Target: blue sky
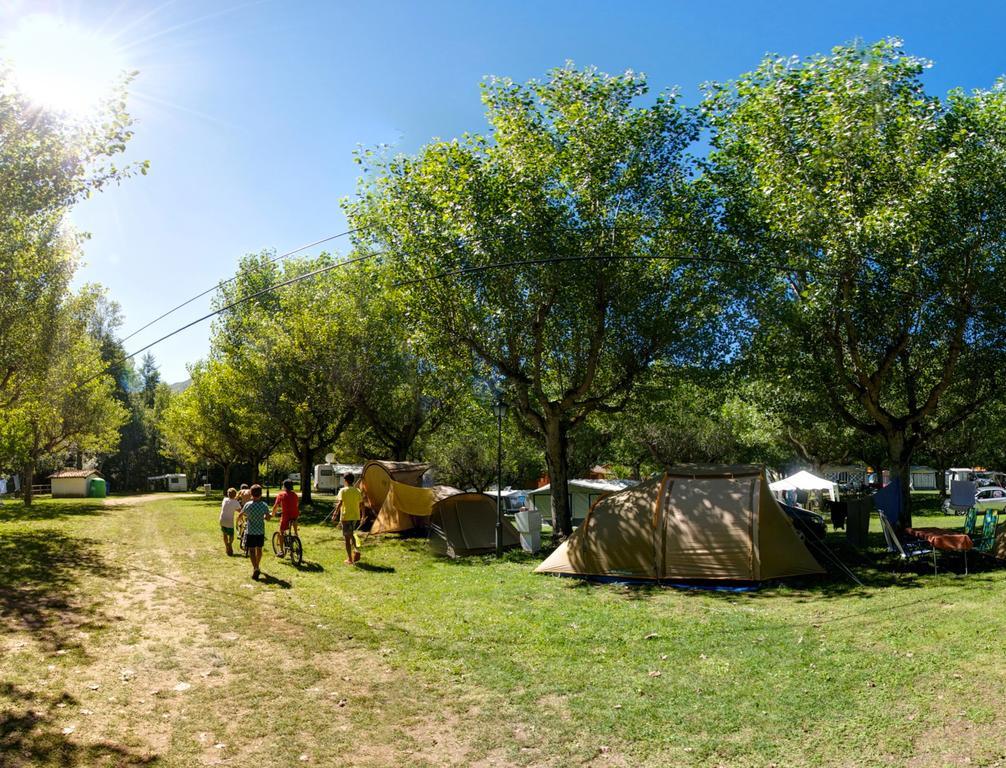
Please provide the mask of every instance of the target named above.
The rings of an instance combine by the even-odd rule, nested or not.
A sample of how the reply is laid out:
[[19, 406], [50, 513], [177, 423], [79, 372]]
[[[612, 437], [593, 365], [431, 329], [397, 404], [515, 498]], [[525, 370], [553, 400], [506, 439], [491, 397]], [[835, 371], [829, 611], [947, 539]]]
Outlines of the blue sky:
[[[137, 2], [0, 0], [0, 33], [28, 13], [49, 12], [114, 37], [132, 67], [140, 70], [130, 108], [138, 123], [128, 157], [151, 161], [150, 173], [102, 193], [73, 212], [74, 223], [91, 233], [80, 278], [104, 284], [125, 311], [124, 335], [193, 294], [232, 274], [241, 254], [269, 247], [284, 251], [345, 229], [338, 200], [353, 192], [357, 171], [351, 155], [357, 146], [387, 143], [411, 152], [435, 137], [450, 137], [485, 127], [477, 86], [484, 75], [497, 74], [520, 80], [538, 76], [569, 59], [609, 71], [646, 71], [654, 91], [678, 85], [689, 102], [696, 102], [701, 81], [728, 79], [753, 67], [766, 52], [807, 55], [855, 38], [903, 37], [910, 51], [936, 61], [927, 78], [932, 91], [989, 86], [1006, 68], [1000, 33], [1006, 26], [1006, 6], [1000, 3], [792, 2], [340, 2]], [[207, 354], [208, 322], [156, 347], [154, 353], [168, 382], [186, 378], [185, 364]], [[200, 315], [207, 304], [194, 304], [130, 341], [130, 351]]]

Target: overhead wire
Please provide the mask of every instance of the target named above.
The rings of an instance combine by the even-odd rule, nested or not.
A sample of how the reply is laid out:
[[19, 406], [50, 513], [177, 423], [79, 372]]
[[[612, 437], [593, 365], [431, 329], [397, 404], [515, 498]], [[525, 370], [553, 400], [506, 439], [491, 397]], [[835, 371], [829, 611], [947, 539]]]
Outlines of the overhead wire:
[[[448, 270], [425, 276], [392, 282], [392, 287], [404, 287], [454, 277], [513, 267], [589, 261], [672, 261], [719, 264], [749, 267], [766, 266], [776, 271], [789, 272], [799, 271], [814, 274], [828, 271], [811, 267], [767, 263], [735, 258], [703, 256], [675, 256], [655, 254], [629, 255], [597, 254], [593, 255], [555, 256], [519, 259], [475, 265]], [[338, 268], [386, 255], [389, 251], [375, 251], [329, 265], [268, 286], [233, 301], [179, 327], [144, 346], [111, 362], [99, 372], [80, 383], [82, 385], [105, 373], [112, 368], [150, 349], [168, 339], [198, 324], [273, 291], [302, 281]], [[125, 341], [167, 316], [224, 285], [234, 282], [240, 275], [235, 275], [173, 308], [121, 340]], [[274, 263], [320, 244], [364, 230], [361, 226], [313, 242], [271, 258], [268, 263]], [[892, 289], [898, 292], [917, 297], [909, 292]]]
[[[238, 279], [239, 274], [221, 281], [172, 308], [147, 323], [121, 339], [119, 343], [124, 343], [155, 324], [201, 298]], [[342, 232], [323, 238], [282, 253], [267, 260], [266, 264], [272, 264], [327, 242], [359, 232], [362, 228], [353, 228]]]
[[202, 316], [166, 334], [144, 346], [120, 357], [105, 365], [102, 370], [82, 381], [78, 386], [82, 386], [103, 375], [111, 369], [150, 349], [160, 343], [198, 324], [280, 288], [294, 284], [330, 271], [335, 269], [368, 260], [383, 254], [379, 252], [372, 252], [350, 259], [346, 259], [294, 277], [272, 284], [252, 293], [241, 297]]

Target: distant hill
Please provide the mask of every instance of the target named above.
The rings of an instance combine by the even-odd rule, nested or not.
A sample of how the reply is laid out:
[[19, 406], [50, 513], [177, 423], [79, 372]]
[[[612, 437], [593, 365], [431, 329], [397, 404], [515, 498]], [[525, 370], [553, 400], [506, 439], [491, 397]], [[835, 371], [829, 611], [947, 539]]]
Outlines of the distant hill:
[[191, 379], [187, 379], [183, 381], [175, 383], [169, 385], [169, 387], [173, 393], [177, 394], [183, 391], [188, 388], [191, 383]]

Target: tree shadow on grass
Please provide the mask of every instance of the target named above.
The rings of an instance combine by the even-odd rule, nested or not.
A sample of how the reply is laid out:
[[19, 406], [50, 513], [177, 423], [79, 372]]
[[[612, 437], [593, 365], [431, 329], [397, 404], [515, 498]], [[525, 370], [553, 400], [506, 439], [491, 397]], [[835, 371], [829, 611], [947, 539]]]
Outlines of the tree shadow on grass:
[[325, 501], [314, 499], [311, 505], [302, 508], [298, 520], [298, 524], [303, 525], [313, 525], [320, 524], [326, 520], [331, 514], [334, 507], [334, 502]]
[[6, 682], [0, 682], [0, 763], [7, 768], [25, 768], [39, 766], [58, 766], [65, 768], [100, 766], [154, 766], [160, 762], [159, 756], [137, 752], [126, 747], [106, 740], [95, 743], [83, 743], [74, 739], [73, 734], [64, 733], [67, 707], [76, 706], [76, 700], [66, 692], [56, 695], [25, 689]]
[[75, 591], [82, 577], [94, 575], [114, 576], [119, 572], [109, 566], [99, 552], [99, 541], [69, 537], [54, 531], [17, 531], [0, 536], [0, 634], [28, 631], [34, 640], [50, 649], [79, 647], [77, 636], [81, 630], [106, 626], [111, 619], [101, 609], [96, 599], [91, 600]]
[[64, 519], [74, 517], [94, 516], [105, 514], [108, 510], [101, 501], [90, 501], [79, 503], [64, 501], [51, 501], [46, 500], [35, 503], [30, 507], [25, 507], [21, 502], [13, 503], [8, 502], [0, 505], [0, 523], [9, 522], [31, 522]]

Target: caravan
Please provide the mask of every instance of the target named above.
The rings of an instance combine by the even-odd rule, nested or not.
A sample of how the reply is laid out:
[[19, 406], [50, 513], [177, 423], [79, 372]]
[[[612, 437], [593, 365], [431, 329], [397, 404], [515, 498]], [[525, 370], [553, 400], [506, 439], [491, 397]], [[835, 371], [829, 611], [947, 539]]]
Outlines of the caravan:
[[[568, 481], [568, 486], [572, 521], [575, 526], [583, 522], [592, 506], [602, 498], [637, 484], [635, 480], [611, 480], [573, 479]], [[541, 512], [544, 519], [548, 520], [552, 519], [551, 498], [551, 489], [550, 484], [541, 486], [527, 494], [536, 509]]]
[[149, 489], [153, 491], [184, 492], [188, 491], [187, 478], [185, 474], [166, 474], [164, 475], [152, 476], [147, 478]]
[[359, 479], [361, 475], [363, 467], [356, 465], [347, 465], [328, 462], [323, 464], [315, 465], [313, 474], [312, 487], [314, 491], [337, 493], [343, 484], [343, 477], [347, 474], [352, 474]]

